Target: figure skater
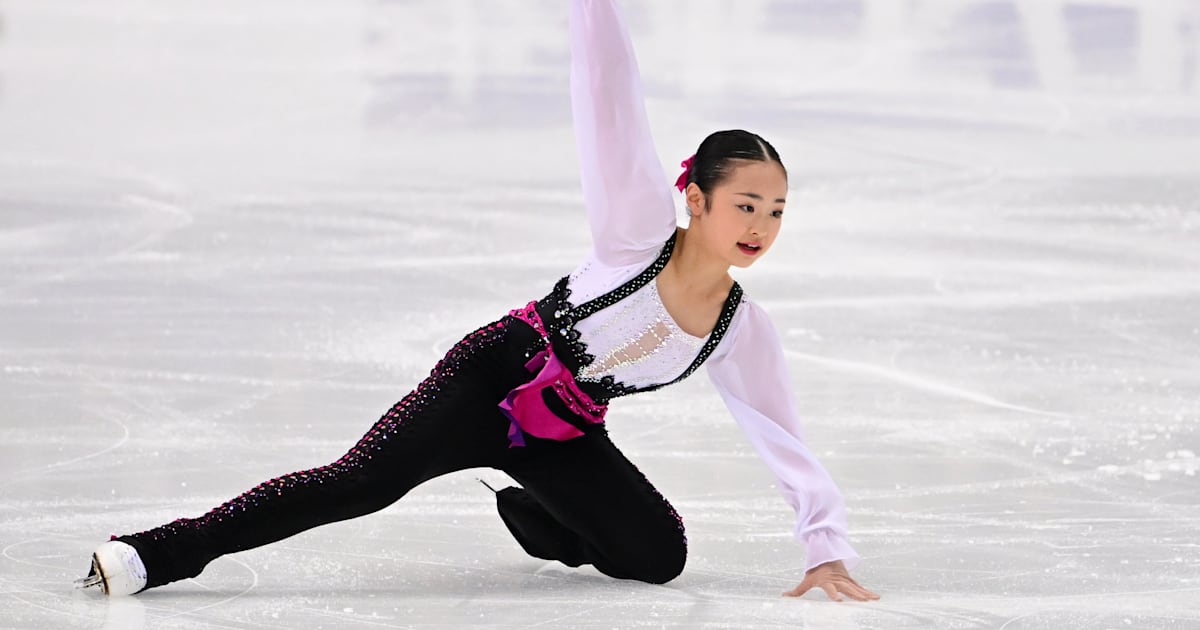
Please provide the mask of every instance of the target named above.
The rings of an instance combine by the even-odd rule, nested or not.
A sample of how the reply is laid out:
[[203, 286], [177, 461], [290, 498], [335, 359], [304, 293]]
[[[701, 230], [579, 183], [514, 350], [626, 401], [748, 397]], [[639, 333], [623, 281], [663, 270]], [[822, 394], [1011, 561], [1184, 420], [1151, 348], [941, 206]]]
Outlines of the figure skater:
[[615, 0], [572, 0], [569, 17], [572, 109], [593, 251], [574, 271], [559, 280], [548, 294], [468, 333], [439, 360], [427, 378], [383, 415], [345, 455], [331, 464], [269, 480], [197, 518], [183, 518], [137, 534], [114, 537], [94, 551], [90, 575], [76, 582], [82, 587], [99, 585], [107, 595], [131, 594], [196, 575], [214, 558], [277, 541], [322, 524], [358, 517], [383, 509], [426, 480], [465, 468], [490, 467], [505, 472], [521, 485], [496, 493], [499, 517], [528, 554], [574, 567], [589, 564], [608, 576], [660, 584], [679, 576], [686, 560], [686, 536], [679, 515], [611, 441], [603, 423], [610, 400], [682, 381], [706, 362], [709, 378], [778, 481], [797, 518], [794, 535], [807, 551], [804, 581], [784, 595], [798, 596], [817, 586], [835, 601], [879, 599], [848, 575], [861, 559], [849, 543], [843, 500], [837, 486], [804, 442], [780, 339], [768, 316], [727, 273], [731, 266], [749, 267], [771, 248], [780, 228], [787, 189], [786, 172], [775, 149], [759, 136], [742, 130], [719, 131], [705, 138], [675, 184], [687, 199], [688, 227], [677, 227], [672, 195], [651, 138], [632, 44]]

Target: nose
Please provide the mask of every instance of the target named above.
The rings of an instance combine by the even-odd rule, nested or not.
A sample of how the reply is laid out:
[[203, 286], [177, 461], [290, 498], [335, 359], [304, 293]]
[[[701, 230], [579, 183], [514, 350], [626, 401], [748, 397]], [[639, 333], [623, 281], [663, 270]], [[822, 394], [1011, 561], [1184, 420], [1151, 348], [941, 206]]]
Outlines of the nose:
[[756, 238], [762, 238], [769, 230], [769, 222], [771, 219], [763, 217], [760, 217], [753, 221], [750, 228], [752, 237]]

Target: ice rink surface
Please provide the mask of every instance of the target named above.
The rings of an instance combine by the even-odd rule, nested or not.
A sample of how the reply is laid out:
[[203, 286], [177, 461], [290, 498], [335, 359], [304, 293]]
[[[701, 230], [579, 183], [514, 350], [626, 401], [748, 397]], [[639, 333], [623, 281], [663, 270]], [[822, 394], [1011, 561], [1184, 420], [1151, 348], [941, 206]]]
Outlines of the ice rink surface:
[[709, 131], [742, 126], [773, 140], [791, 171], [786, 227], [769, 255], [735, 277], [770, 312], [787, 346], [808, 441], [845, 494], [852, 542], [864, 557], [854, 576], [881, 600], [833, 603], [819, 590], [793, 600], [778, 596], [803, 578], [803, 551], [790, 537], [793, 516], [705, 376], [615, 404], [608, 423], [615, 440], [683, 514], [691, 540], [688, 570], [664, 587], [621, 581], [524, 556], [474, 477], [505, 483], [500, 472], [471, 471], [431, 481], [385, 511], [215, 561], [201, 577], [121, 600], [70, 589], [99, 541], [202, 512], [267, 478], [334, 461], [464, 333], [546, 292], [589, 251], [568, 110], [566, 11], [561, 1], [160, 2], [153, 0], [0, 0], [0, 628], [789, 628], [1200, 629], [1200, 2], [863, 0], [627, 2], [657, 144], [669, 177]]

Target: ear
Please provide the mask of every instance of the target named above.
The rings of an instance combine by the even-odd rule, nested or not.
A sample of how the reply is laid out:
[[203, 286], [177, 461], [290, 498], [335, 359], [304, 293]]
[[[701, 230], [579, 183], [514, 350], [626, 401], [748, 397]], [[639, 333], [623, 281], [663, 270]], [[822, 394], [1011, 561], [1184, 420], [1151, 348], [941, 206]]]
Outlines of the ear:
[[694, 182], [688, 184], [684, 191], [686, 203], [689, 208], [693, 208], [697, 214], [703, 213], [705, 205], [705, 195], [696, 183]]

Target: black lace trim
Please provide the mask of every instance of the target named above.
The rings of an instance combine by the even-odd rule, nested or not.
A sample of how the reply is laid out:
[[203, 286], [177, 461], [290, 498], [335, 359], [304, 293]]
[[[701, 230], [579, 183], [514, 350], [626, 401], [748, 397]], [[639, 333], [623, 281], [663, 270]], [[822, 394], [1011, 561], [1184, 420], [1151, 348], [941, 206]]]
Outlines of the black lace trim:
[[571, 307], [568, 299], [572, 291], [568, 286], [568, 277], [564, 276], [556, 284], [552, 292], [554, 310], [552, 314], [552, 331], [558, 333], [565, 342], [577, 364], [580, 368], [591, 364], [595, 359], [594, 355], [588, 352], [586, 346], [580, 339], [581, 333], [574, 328], [575, 324], [584, 318], [579, 316], [576, 310]]
[[[652, 280], [664, 269], [672, 254], [677, 237], [677, 231], [667, 240], [655, 261], [636, 276], [615, 289], [576, 307], [571, 306], [568, 299], [572, 291], [568, 286], [569, 276], [564, 276], [557, 282], [549, 295], [539, 303], [539, 310], [544, 310], [543, 321], [547, 322], [547, 332], [570, 352], [570, 360], [565, 360], [574, 373], [593, 362], [595, 358], [580, 339], [581, 333], [575, 329], [575, 324], [593, 314], [626, 298]], [[691, 375], [715, 350], [730, 325], [744, 292], [736, 281], [731, 288], [715, 326], [706, 342], [688, 368], [678, 377], [668, 382], [641, 387], [627, 385], [618, 381], [610, 374], [597, 381], [582, 381], [578, 384], [598, 403], [606, 403], [609, 399], [630, 394], [651, 391], [673, 384]]]
[[735, 282], [730, 290], [716, 324], [707, 341], [689, 367], [679, 376], [671, 381], [641, 388], [638, 392], [648, 392], [676, 383], [690, 376], [714, 351], [726, 332], [730, 324], [743, 295], [743, 291], [739, 284]]
[[[579, 321], [628, 297], [652, 280], [664, 269], [672, 255], [677, 236], [676, 231], [665, 243], [659, 254], [653, 263], [636, 276], [615, 289], [574, 308], [575, 321]], [[564, 288], [569, 296], [570, 291], [564, 284]]]

